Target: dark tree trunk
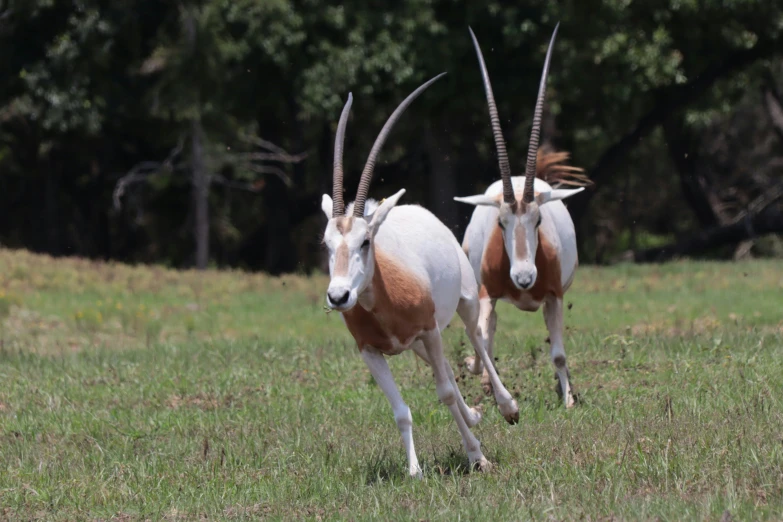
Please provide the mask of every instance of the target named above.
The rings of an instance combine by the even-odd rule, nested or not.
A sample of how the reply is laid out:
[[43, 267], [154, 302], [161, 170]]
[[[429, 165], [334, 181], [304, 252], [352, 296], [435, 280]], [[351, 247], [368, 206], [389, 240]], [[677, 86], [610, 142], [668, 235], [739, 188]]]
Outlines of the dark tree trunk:
[[320, 168], [319, 187], [319, 209], [320, 207], [320, 199], [322, 194], [328, 194], [332, 196], [333, 186], [332, 188], [333, 172], [332, 168], [333, 162], [333, 137], [329, 123], [324, 121], [318, 147], [318, 159]]
[[263, 269], [273, 275], [278, 275], [293, 268], [294, 250], [291, 239], [290, 232], [289, 200], [287, 187], [278, 176], [270, 176], [264, 190], [264, 196], [266, 220], [266, 245]]
[[[328, 166], [333, 165], [333, 137], [329, 123], [324, 121], [318, 149], [319, 166]], [[317, 206], [316, 211], [321, 218], [322, 228], [326, 226], [327, 220], [326, 216], [320, 211], [320, 205], [323, 193], [332, 196], [333, 190], [333, 168], [324, 167], [320, 169], [321, 174], [319, 180], [319, 192], [315, 203]], [[317, 269], [324, 273], [328, 273], [328, 257], [326, 249], [321, 244], [317, 237]]]
[[[477, 194], [479, 186], [482, 191], [495, 180], [495, 176], [499, 176], [497, 166], [490, 162], [481, 161], [474, 143], [464, 142], [455, 153], [456, 160], [453, 167], [456, 186], [458, 196], [467, 196]], [[464, 232], [475, 208], [474, 206], [461, 203], [453, 202], [458, 220], [458, 225], [455, 234], [460, 244], [464, 236]]]
[[56, 152], [53, 148], [49, 153], [46, 163], [47, 165], [45, 183], [45, 206], [46, 246], [45, 251], [51, 255], [55, 256], [60, 255], [60, 230], [59, 207], [58, 203], [60, 188], [60, 175], [59, 171], [60, 165], [56, 156]]
[[734, 244], [766, 234], [773, 233], [783, 233], [783, 215], [776, 207], [768, 207], [767, 209], [754, 215], [750, 215], [738, 222], [701, 231], [689, 237], [669, 245], [634, 252], [634, 258], [636, 262], [663, 262], [678, 257], [700, 254], [712, 249]]
[[706, 178], [698, 172], [698, 143], [696, 138], [686, 127], [681, 114], [665, 120], [663, 127], [666, 142], [670, 156], [677, 170], [683, 195], [702, 228], [710, 227], [719, 224], [720, 220], [710, 200], [712, 190], [710, 184]]
[[457, 195], [457, 191], [453, 165], [453, 151], [448, 141], [448, 137], [442, 129], [427, 127], [425, 134], [426, 145], [431, 170], [429, 178], [429, 197], [430, 203], [429, 208], [450, 230], [455, 231], [459, 223], [456, 203], [452, 200]]
[[194, 235], [196, 247], [195, 260], [196, 268], [200, 270], [206, 269], [209, 259], [209, 203], [210, 177], [207, 171], [204, 159], [203, 140], [203, 130], [199, 119], [193, 119], [192, 124], [192, 148], [191, 152], [193, 199], [195, 214]]
[[[292, 196], [287, 185], [277, 176], [268, 176], [264, 191], [264, 210], [266, 218], [266, 245], [263, 265], [263, 269], [273, 275], [277, 275], [294, 270], [297, 257], [293, 241], [292, 226]], [[296, 117], [299, 112], [298, 105], [291, 92], [285, 101], [291, 122], [295, 122], [293, 126], [293, 141], [298, 151], [304, 142], [302, 124]], [[294, 186], [302, 186], [305, 175], [304, 165], [295, 165], [293, 171]]]
[[781, 140], [783, 140], [783, 104], [781, 101], [781, 97], [777, 89], [773, 79], [770, 79], [767, 86], [764, 91], [764, 100], [767, 111], [776, 133]]

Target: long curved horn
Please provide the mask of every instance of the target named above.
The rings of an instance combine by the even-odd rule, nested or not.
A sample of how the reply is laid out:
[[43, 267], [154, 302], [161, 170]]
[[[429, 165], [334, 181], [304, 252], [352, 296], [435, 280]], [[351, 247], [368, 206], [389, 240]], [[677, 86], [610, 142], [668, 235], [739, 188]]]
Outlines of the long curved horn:
[[527, 158], [525, 177], [526, 175], [523, 197], [523, 202], [528, 203], [534, 201], [534, 182], [537, 168], [536, 163], [539, 144], [540, 132], [548, 71], [554, 42], [559, 26], [559, 22], [555, 28], [548, 49], [540, 82], [537, 100], [536, 102]]
[[375, 141], [367, 160], [361, 176], [354, 205], [354, 217], [362, 217], [364, 214], [364, 207], [377, 158], [382, 147], [391, 130], [401, 115], [416, 98], [433, 83], [446, 74], [446, 72], [440, 74], [423, 84], [407, 97], [396, 109], [388, 119]]
[[488, 105], [492, 129], [496, 147], [501, 177], [503, 185], [503, 193], [504, 201], [508, 204], [514, 206], [516, 201], [511, 180], [511, 174], [507, 152], [496, 105], [488, 73], [479, 44], [472, 29], [469, 27], [470, 33], [479, 62]]
[[352, 102], [352, 93], [349, 92], [348, 98], [340, 117], [335, 137], [333, 173], [333, 217], [340, 217], [344, 215], [345, 211], [343, 195], [343, 151], [345, 132]]

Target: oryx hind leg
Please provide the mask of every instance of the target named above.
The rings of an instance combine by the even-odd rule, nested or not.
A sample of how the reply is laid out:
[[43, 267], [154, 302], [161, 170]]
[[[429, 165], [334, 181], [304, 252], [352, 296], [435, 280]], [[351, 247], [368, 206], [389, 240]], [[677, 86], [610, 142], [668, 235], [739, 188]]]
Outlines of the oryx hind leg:
[[563, 340], [563, 303], [562, 298], [553, 296], [548, 296], [544, 303], [544, 316], [547, 328], [549, 332], [551, 345], [550, 352], [551, 357], [559, 384], [559, 388], [566, 408], [574, 407], [575, 401], [570, 381], [570, 373], [568, 369]]
[[[459, 390], [454, 374], [448, 360], [444, 360], [445, 364], [445, 368], [448, 378], [455, 390], [457, 390], [456, 399], [459, 410], [468, 426], [472, 427], [480, 422], [482, 415], [479, 408], [473, 408], [468, 406]], [[428, 354], [422, 341], [415, 341], [411, 347], [413, 350], [428, 366], [432, 367]]]
[[465, 330], [477, 355], [483, 363], [488, 375], [496, 401], [503, 417], [511, 424], [518, 422], [519, 410], [516, 402], [500, 380], [493, 363], [490, 359], [485, 348], [488, 336], [486, 332], [482, 332], [479, 324], [480, 306], [478, 298], [462, 298], [458, 306], [457, 312], [465, 325]]
[[480, 443], [473, 434], [468, 426], [458, 405], [459, 390], [449, 378], [447, 369], [448, 365], [443, 354], [442, 339], [439, 329], [435, 329], [425, 332], [423, 340], [427, 355], [432, 367], [436, 385], [436, 390], [438, 397], [450, 410], [462, 437], [462, 441], [468, 456], [470, 464], [478, 466], [482, 470], [489, 470], [490, 464], [480, 449]]

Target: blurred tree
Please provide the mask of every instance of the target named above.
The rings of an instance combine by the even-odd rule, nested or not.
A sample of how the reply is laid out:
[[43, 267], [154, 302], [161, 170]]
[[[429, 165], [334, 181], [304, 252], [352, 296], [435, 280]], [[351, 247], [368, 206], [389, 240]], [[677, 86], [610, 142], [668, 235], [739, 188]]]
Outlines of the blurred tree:
[[[236, 90], [232, 87], [243, 80], [247, 57], [253, 49], [241, 17], [250, 14], [241, 10], [243, 6], [251, 11], [256, 21], [269, 19], [287, 6], [286, 2], [232, 2], [221, 0], [192, 4], [179, 4], [176, 23], [166, 24], [158, 35], [157, 44], [152, 53], [140, 66], [140, 74], [152, 77], [155, 81], [148, 94], [152, 114], [170, 121], [181, 139], [188, 136], [190, 142], [188, 172], [192, 189], [193, 229], [195, 244], [195, 267], [205, 269], [209, 261], [210, 226], [209, 197], [212, 184], [218, 182], [231, 188], [241, 187], [254, 191], [256, 186], [229, 181], [216, 173], [230, 165], [235, 176], [245, 178], [260, 173], [276, 173], [288, 184], [288, 178], [281, 168], [256, 165], [252, 159], [293, 163], [301, 160], [280, 150], [244, 155], [245, 161], [238, 161], [235, 154], [223, 152], [228, 148], [223, 143], [232, 141], [247, 130], [253, 119], [237, 105]], [[122, 178], [128, 180], [137, 179], [140, 173], [135, 173], [135, 178]], [[216, 141], [217, 147], [209, 146]]]
[[[552, 27], [561, 21], [549, 82], [547, 140], [570, 152], [596, 183], [596, 188], [569, 200], [584, 261], [607, 261], [628, 248], [641, 251], [671, 241], [683, 241], [701, 229], [727, 226], [781, 179], [775, 148], [753, 148], [752, 162], [766, 173], [740, 198], [742, 164], [735, 159], [750, 146], [731, 128], [742, 128], [766, 144], [775, 133], [768, 101], [783, 80], [778, 62], [783, 48], [783, 6], [779, 2], [670, 0], [654, 3], [602, 0], [532, 1], [522, 5], [460, 2], [456, 0], [405, 0], [395, 3], [313, 0], [191, 0], [174, 3], [158, 0], [10, 0], [0, 6], [0, 184], [0, 239], [6, 244], [50, 252], [204, 267], [208, 260], [278, 273], [317, 265], [320, 195], [330, 189], [331, 140], [339, 113], [349, 90], [356, 97], [346, 143], [346, 185], [349, 199], [370, 146], [387, 115], [416, 85], [444, 70], [450, 73], [411, 107], [385, 146], [372, 191], [381, 196], [405, 185], [407, 201], [424, 203], [459, 233], [471, 210], [454, 204], [451, 196], [481, 190], [498, 177], [481, 81], [466, 26], [472, 26], [484, 49], [513, 165], [522, 171], [538, 77]], [[180, 169], [160, 170], [126, 197], [123, 213], [110, 211], [116, 181], [145, 160], [166, 158], [181, 142]], [[315, 152], [307, 162], [264, 161], [247, 155], [278, 153], [257, 147], [261, 135], [284, 150]]]

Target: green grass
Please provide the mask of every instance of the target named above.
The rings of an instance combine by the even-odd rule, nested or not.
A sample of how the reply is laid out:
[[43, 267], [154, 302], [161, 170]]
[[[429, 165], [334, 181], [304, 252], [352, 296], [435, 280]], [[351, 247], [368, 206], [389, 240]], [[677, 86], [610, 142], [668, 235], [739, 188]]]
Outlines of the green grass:
[[321, 304], [326, 278], [281, 278], [225, 272], [194, 273], [58, 259], [0, 249], [0, 519], [103, 520], [389, 519], [605, 519], [718, 520], [727, 509], [736, 520], [783, 520], [783, 263], [769, 261], [732, 264], [682, 262], [663, 266], [582, 267], [566, 300], [567, 350], [573, 381], [582, 403], [566, 412], [557, 399], [542, 314], [520, 313], [501, 303], [496, 349], [500, 375], [520, 404], [520, 424], [508, 426], [475, 378], [460, 368], [468, 344], [457, 317], [446, 332], [446, 350], [469, 404], [482, 403], [484, 418], [474, 430], [494, 468], [490, 473], [466, 473], [467, 460], [455, 424], [437, 398], [431, 373], [409, 353], [390, 359], [391, 369], [413, 413], [415, 444], [425, 472], [422, 481], [408, 479], [405, 454], [388, 403], [368, 374], [338, 314], [325, 314]]

